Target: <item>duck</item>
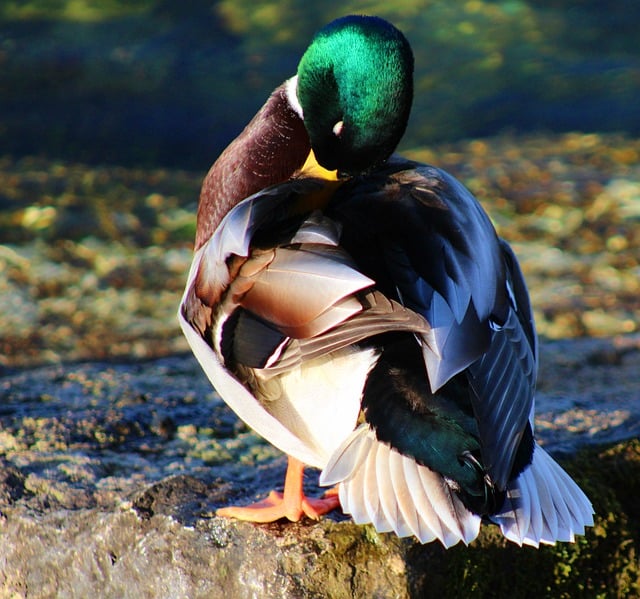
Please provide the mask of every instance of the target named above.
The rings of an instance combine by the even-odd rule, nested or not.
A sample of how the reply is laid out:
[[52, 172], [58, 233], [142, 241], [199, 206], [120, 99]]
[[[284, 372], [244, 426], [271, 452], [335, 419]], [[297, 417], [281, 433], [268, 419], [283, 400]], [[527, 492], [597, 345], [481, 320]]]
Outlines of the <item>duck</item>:
[[[276, 88], [248, 125], [220, 155], [203, 180], [198, 208], [194, 256], [178, 313], [179, 324], [197, 360], [224, 402], [253, 430], [288, 456], [284, 488], [251, 505], [220, 507], [218, 516], [260, 522], [320, 517], [339, 507], [358, 523], [425, 543], [437, 540], [446, 547], [475, 540], [483, 523], [497, 525], [508, 541], [533, 546], [573, 540], [593, 524], [593, 507], [583, 491], [535, 439], [534, 400], [539, 349], [532, 309], [524, 277], [512, 248], [497, 234], [485, 210], [463, 184], [443, 170], [399, 156], [395, 151], [407, 128], [413, 97], [414, 54], [405, 36], [390, 22], [375, 16], [348, 15], [320, 28], [301, 58], [295, 75]], [[319, 484], [328, 490], [320, 497], [307, 497], [302, 489], [305, 468], [320, 469]]]

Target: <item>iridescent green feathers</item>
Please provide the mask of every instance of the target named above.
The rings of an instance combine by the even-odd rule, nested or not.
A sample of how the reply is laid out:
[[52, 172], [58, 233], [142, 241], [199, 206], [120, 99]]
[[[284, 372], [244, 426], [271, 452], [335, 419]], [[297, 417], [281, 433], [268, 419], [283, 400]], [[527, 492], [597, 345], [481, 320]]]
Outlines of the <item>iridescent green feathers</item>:
[[304, 121], [318, 162], [327, 169], [353, 174], [357, 174], [375, 169], [391, 155], [405, 131], [410, 111], [413, 94], [413, 55], [409, 44], [401, 32], [387, 22], [376, 17], [364, 17], [348, 16], [333, 22], [318, 32], [299, 63], [298, 72], [297, 95], [304, 113]]

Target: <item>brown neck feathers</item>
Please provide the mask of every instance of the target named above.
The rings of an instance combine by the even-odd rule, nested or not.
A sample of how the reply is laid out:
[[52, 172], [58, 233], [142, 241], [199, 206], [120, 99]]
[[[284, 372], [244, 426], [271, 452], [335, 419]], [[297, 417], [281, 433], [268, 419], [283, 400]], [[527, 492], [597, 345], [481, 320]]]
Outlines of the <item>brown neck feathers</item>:
[[284, 83], [274, 91], [268, 100], [239, 136], [227, 147], [210, 169], [203, 182], [198, 209], [195, 249], [199, 249], [215, 231], [223, 217], [240, 201], [268, 186], [285, 181], [302, 166], [310, 150], [310, 142], [302, 120], [291, 108], [287, 100]]

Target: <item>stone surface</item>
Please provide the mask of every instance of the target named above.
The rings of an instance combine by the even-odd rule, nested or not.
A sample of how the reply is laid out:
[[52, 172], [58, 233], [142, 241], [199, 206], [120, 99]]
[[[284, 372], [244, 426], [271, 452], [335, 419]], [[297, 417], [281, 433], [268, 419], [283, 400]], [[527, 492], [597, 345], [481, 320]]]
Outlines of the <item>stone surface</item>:
[[[282, 455], [245, 428], [216, 396], [191, 355], [134, 363], [82, 363], [7, 371], [0, 379], [0, 597], [312, 597], [446, 597], [472, 593], [519, 596], [636, 596], [640, 593], [639, 564], [640, 511], [636, 505], [640, 484], [640, 444], [637, 439], [606, 449], [601, 445], [639, 437], [640, 428], [640, 337], [636, 335], [608, 339], [543, 342], [537, 424], [540, 440], [558, 456], [590, 495], [598, 512], [595, 528], [575, 544], [535, 550], [506, 543], [491, 525], [468, 547], [458, 546], [446, 551], [438, 544], [424, 545], [355, 525], [339, 513], [315, 522], [256, 525], [225, 520], [213, 515], [220, 505], [254, 499], [282, 484], [286, 461]], [[307, 472], [307, 492], [318, 493], [317, 472]]]

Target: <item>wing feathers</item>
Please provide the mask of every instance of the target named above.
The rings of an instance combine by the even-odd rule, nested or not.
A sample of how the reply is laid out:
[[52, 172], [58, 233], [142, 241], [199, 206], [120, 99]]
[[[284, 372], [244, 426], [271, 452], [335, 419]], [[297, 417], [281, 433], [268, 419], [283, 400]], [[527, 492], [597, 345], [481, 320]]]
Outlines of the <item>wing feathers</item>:
[[483, 447], [483, 456], [493, 480], [498, 487], [504, 489], [510, 476], [517, 448], [531, 412], [535, 382], [534, 356], [514, 311], [510, 311], [506, 323], [492, 332], [493, 338], [489, 349], [482, 358], [470, 366], [468, 370], [470, 383], [473, 390], [472, 399]]
[[489, 327], [479, 321], [473, 304], [469, 304], [464, 317], [459, 324], [445, 299], [438, 293], [434, 291], [431, 308], [426, 313], [426, 319], [432, 328], [424, 338], [423, 352], [431, 388], [434, 393], [454, 376], [476, 361], [487, 350], [491, 338]]
[[424, 511], [425, 521], [437, 537], [443, 544], [447, 548], [457, 543], [460, 539], [455, 536], [460, 532], [460, 528], [454, 520], [455, 516], [455, 510], [451, 507], [450, 498], [442, 487], [444, 483], [442, 477], [430, 470], [423, 467], [417, 469], [419, 479], [426, 499], [429, 505], [429, 509]]
[[237, 415], [260, 435], [268, 439], [274, 445], [287, 454], [295, 457], [306, 464], [321, 467], [326, 463], [325, 457], [314, 448], [306, 446], [293, 434], [266, 410], [245, 387], [227, 370], [211, 347], [184, 317], [182, 309], [178, 313], [179, 323], [198, 361], [215, 388]]
[[[380, 498], [381, 492], [378, 485], [378, 474], [383, 475], [383, 480], [387, 477], [387, 473], [385, 473], [386, 453], [380, 444], [375, 443], [373, 446], [367, 458], [365, 469], [365, 478], [364, 499], [369, 521], [375, 523], [377, 532], [390, 532], [394, 530], [392, 521], [388, 520], [381, 505]], [[380, 471], [378, 471], [378, 463], [380, 463]]]
[[[403, 532], [399, 536], [409, 536], [413, 535], [420, 539], [421, 535], [418, 513], [412, 500], [411, 493], [403, 472], [403, 464], [406, 458], [396, 451], [389, 451], [389, 469], [391, 484], [389, 490], [385, 495], [391, 492], [396, 503], [395, 513], [398, 524], [397, 528]], [[432, 534], [430, 540], [435, 538]], [[389, 503], [393, 499], [387, 499]]]
[[290, 242], [293, 244], [300, 243], [305, 243], [309, 244], [314, 243], [325, 245], [329, 245], [338, 246], [341, 232], [341, 228], [338, 223], [326, 217], [319, 211], [314, 211], [302, 224]]
[[[301, 336], [296, 331], [307, 326], [330, 308], [348, 296], [366, 287], [373, 285], [373, 281], [356, 270], [333, 258], [333, 253], [320, 254], [299, 249], [278, 248], [269, 253], [273, 257], [267, 263], [261, 254], [253, 255], [241, 269], [239, 275], [232, 285], [243, 285], [243, 277], [252, 278], [252, 285], [237, 301], [244, 308], [270, 322], [290, 336]], [[336, 316], [337, 322], [322, 323], [323, 328], [333, 326], [349, 315], [361, 310], [359, 303], [342, 304], [342, 314]], [[255, 269], [254, 262], [258, 260], [263, 268]], [[307, 331], [304, 336], [312, 336], [316, 331]]]
[[[405, 308], [393, 300], [389, 300], [378, 291], [358, 294], [357, 298], [347, 298], [354, 302], [357, 301], [360, 308], [356, 314], [341, 315], [344, 320], [341, 324], [313, 336], [294, 339], [279, 354], [260, 375], [266, 378], [274, 376], [295, 367], [300, 364], [390, 330], [411, 332], [420, 334], [430, 330], [423, 317]], [[340, 319], [341, 303], [327, 310], [326, 321], [330, 323]], [[313, 323], [314, 327], [325, 318], [324, 313]]]
[[[396, 451], [387, 451], [384, 460], [380, 460], [379, 465], [378, 480], [389, 480], [392, 484], [380, 488], [380, 504], [388, 521], [392, 523], [392, 530], [397, 530], [400, 537], [408, 537], [413, 534], [416, 520], [416, 511], [410, 501], [410, 494], [403, 477], [398, 475], [402, 468], [402, 456]], [[405, 516], [405, 511], [409, 512], [409, 517]]]
[[329, 486], [334, 485], [354, 475], [357, 470], [360, 469], [370, 450], [370, 446], [374, 440], [372, 436], [366, 434], [366, 427], [360, 426], [353, 431], [353, 432], [333, 454], [322, 472], [319, 479], [319, 484], [323, 486]]

